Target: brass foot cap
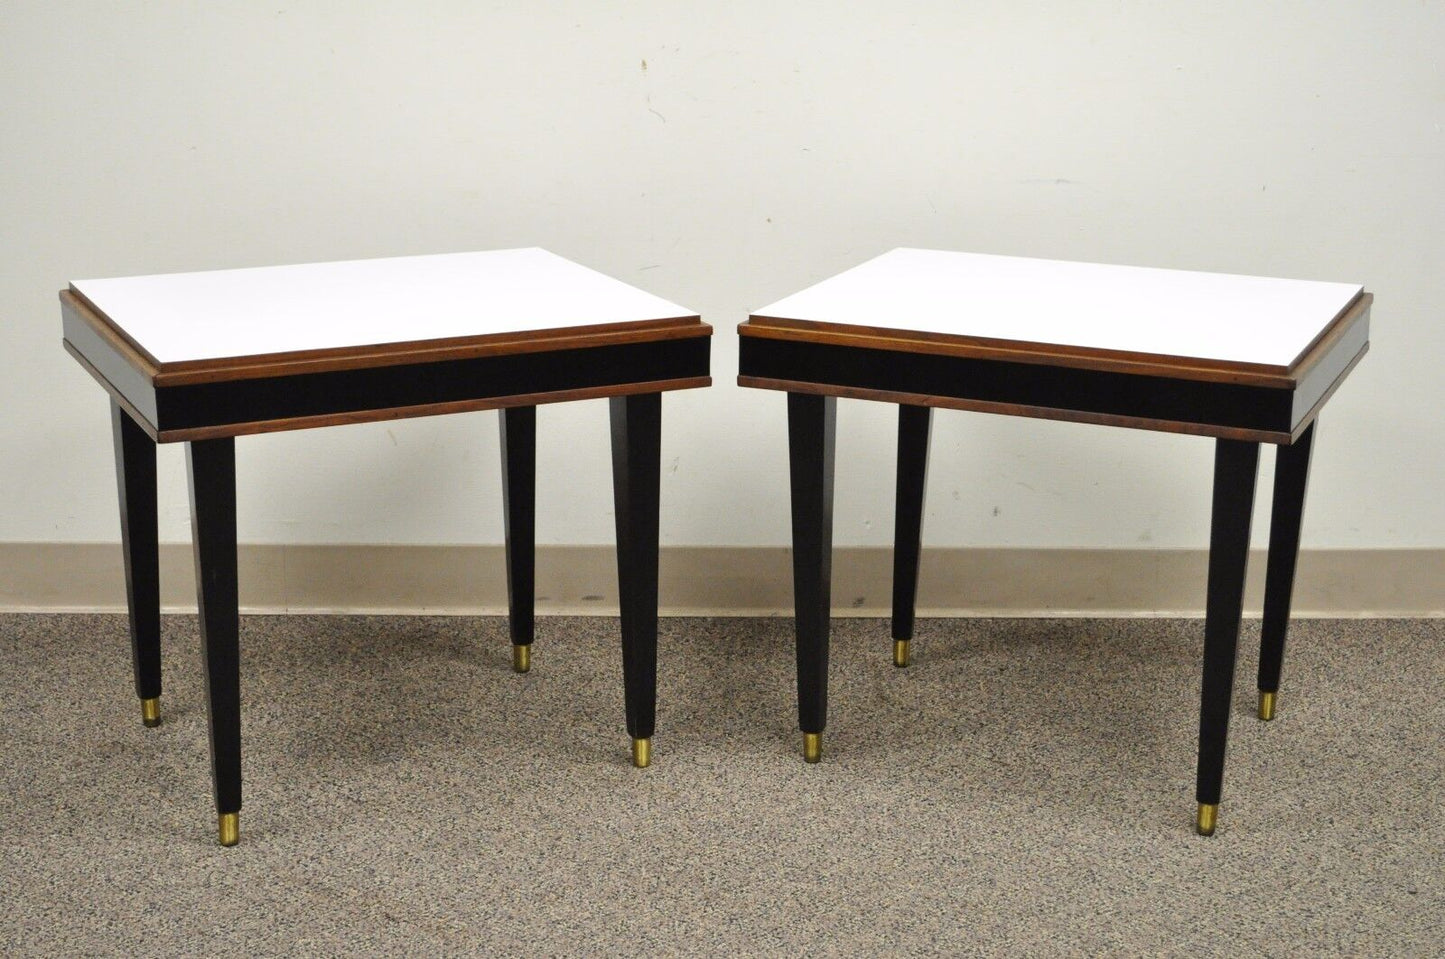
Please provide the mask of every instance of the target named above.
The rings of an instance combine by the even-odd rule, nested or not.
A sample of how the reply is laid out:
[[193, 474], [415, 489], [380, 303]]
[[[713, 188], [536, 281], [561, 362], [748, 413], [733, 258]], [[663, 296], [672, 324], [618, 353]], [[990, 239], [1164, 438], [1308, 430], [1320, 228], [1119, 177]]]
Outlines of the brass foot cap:
[[649, 766], [651, 761], [651, 745], [650, 738], [633, 738], [632, 743], [631, 754], [633, 766], [637, 768], [645, 768]]
[[805, 762], [812, 763], [818, 763], [821, 759], [821, 733], [804, 733], [803, 736], [804, 750], [803, 748]]
[[907, 667], [910, 662], [910, 641], [895, 639], [893, 647], [893, 664], [897, 667]]
[[219, 844], [224, 847], [235, 846], [239, 840], [239, 813], [221, 813], [218, 818], [218, 832]]
[[512, 647], [513, 670], [518, 673], [527, 673], [530, 669], [530, 645], [523, 645], [519, 644]]
[[1260, 720], [1269, 721], [1274, 718], [1276, 710], [1277, 692], [1265, 691], [1260, 691], [1259, 701], [1258, 716]]
[[154, 696], [153, 698], [143, 698], [141, 701], [141, 707], [143, 723], [146, 727], [153, 728], [160, 725], [159, 698]]
[[1218, 804], [1205, 804], [1201, 803], [1198, 808], [1197, 823], [1197, 833], [1202, 836], [1212, 836], [1215, 832], [1217, 821]]

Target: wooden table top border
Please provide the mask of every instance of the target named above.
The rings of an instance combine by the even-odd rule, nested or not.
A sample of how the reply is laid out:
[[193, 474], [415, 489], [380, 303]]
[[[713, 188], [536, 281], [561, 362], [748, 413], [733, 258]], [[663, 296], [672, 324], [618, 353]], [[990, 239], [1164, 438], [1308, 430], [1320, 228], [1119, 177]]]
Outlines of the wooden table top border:
[[738, 335], [866, 348], [1061, 366], [1104, 371], [1288, 389], [1295, 387], [1354, 325], [1368, 317], [1373, 300], [1373, 294], [1363, 290], [1337, 314], [1288, 366], [1270, 365], [1033, 342], [799, 320], [754, 314], [738, 326]]
[[595, 325], [461, 337], [161, 363], [76, 289], [70, 288], [59, 292], [62, 307], [71, 310], [157, 388], [420, 363], [433, 363], [487, 356], [607, 346], [708, 336], [714, 331], [696, 315]]

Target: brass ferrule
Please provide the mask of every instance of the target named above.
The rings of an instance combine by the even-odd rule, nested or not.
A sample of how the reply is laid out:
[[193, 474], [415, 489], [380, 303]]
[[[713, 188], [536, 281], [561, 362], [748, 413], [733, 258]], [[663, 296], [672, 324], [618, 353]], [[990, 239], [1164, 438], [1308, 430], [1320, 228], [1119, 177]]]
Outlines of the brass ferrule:
[[1215, 831], [1217, 822], [1218, 804], [1205, 804], [1201, 803], [1198, 808], [1197, 823], [1197, 833], [1202, 836], [1212, 836]]
[[219, 844], [224, 847], [235, 846], [239, 840], [239, 813], [221, 813], [218, 818], [218, 832]]
[[645, 768], [649, 766], [651, 761], [651, 745], [650, 738], [634, 738], [632, 742], [631, 754], [633, 767], [640, 768]]

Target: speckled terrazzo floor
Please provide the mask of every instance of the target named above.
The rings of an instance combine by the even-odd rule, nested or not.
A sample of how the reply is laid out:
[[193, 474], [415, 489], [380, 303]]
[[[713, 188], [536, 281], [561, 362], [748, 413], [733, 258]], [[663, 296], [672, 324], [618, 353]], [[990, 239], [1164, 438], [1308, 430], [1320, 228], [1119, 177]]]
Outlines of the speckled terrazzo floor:
[[1245, 626], [1221, 826], [1212, 840], [1191, 833], [1200, 622], [1173, 620], [937, 620], [920, 622], [913, 668], [894, 670], [885, 621], [835, 622], [831, 718], [822, 765], [801, 764], [793, 708], [791, 625], [786, 619], [672, 619], [662, 621], [659, 724], [651, 769], [627, 766], [615, 619], [541, 619], [532, 674], [512, 675], [502, 619], [246, 616], [242, 626], [246, 798], [240, 847], [215, 846], [194, 617], [166, 618], [164, 725], [143, 729], [131, 690], [124, 619], [98, 615], [0, 615], [0, 897], [0, 951], [7, 955], [882, 954], [1438, 955], [1445, 926], [1445, 621], [1301, 621], [1293, 627], [1279, 720], [1267, 725], [1253, 719], [1254, 623]]

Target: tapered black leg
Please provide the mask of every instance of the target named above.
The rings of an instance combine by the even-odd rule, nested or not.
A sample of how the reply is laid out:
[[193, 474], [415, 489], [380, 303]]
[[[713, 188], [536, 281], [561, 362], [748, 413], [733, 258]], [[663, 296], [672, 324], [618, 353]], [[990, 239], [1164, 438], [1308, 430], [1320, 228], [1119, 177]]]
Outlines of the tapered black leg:
[[216, 805], [220, 820], [220, 838], [222, 845], [233, 845], [238, 837], [238, 815], [241, 808], [239, 633], [234, 439], [226, 438], [190, 442], [188, 452], [194, 547], [203, 659], [209, 710], [209, 731]]
[[149, 727], [160, 724], [159, 699], [162, 692], [160, 645], [160, 605], [159, 594], [156, 445], [119, 404], [112, 401], [112, 419], [135, 688], [141, 701], [143, 722]]
[[1279, 447], [1276, 460], [1265, 597], [1262, 623], [1258, 683], [1260, 694], [1259, 719], [1270, 720], [1274, 717], [1289, 619], [1315, 425], [1312, 423], [1293, 445]]
[[1220, 439], [1216, 443], [1201, 702], [1199, 754], [1196, 795], [1199, 806], [1198, 831], [1204, 835], [1213, 834], [1221, 792], [1242, 603], [1259, 451], [1258, 443]]
[[914, 624], [929, 441], [932, 409], [924, 406], [899, 405], [894, 557], [892, 611], [892, 634], [894, 642], [894, 666], [908, 666]]
[[536, 407], [527, 406], [503, 409], [501, 418], [502, 484], [505, 519], [505, 543], [510, 632], [513, 649], [513, 665], [516, 672], [525, 673], [530, 669], [530, 651], [534, 636]]
[[821, 759], [821, 736], [826, 726], [831, 569], [832, 523], [836, 422], [836, 398], [790, 392], [788, 403], [799, 719], [804, 738], [804, 757], [812, 763]]
[[632, 754], [633, 764], [642, 768], [650, 763], [651, 738], [655, 727], [656, 653], [657, 641], [661, 393], [647, 393], [610, 399], [611, 432], [627, 730], [633, 741]]

